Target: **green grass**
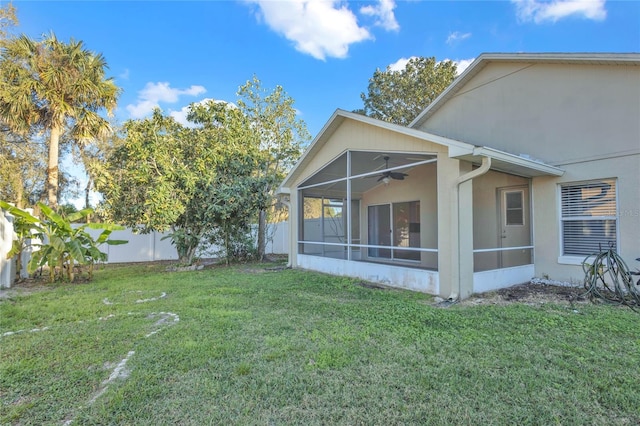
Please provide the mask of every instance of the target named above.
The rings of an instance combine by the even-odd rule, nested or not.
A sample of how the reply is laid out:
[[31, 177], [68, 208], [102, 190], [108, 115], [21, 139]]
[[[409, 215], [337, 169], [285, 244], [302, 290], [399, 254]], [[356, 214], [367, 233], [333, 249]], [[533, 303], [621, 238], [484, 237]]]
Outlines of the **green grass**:
[[[640, 335], [638, 314], [624, 307], [582, 305], [575, 309], [568, 305], [453, 306], [447, 309], [432, 307], [430, 296], [411, 292], [363, 288], [351, 280], [295, 270], [268, 272], [255, 265], [168, 274], [158, 264], [108, 268], [98, 272], [92, 284], [57, 285], [46, 290], [0, 302], [0, 424], [41, 425], [45, 424], [118, 425], [322, 424], [375, 425], [416, 424], [640, 424]], [[106, 382], [120, 363], [122, 375]]]

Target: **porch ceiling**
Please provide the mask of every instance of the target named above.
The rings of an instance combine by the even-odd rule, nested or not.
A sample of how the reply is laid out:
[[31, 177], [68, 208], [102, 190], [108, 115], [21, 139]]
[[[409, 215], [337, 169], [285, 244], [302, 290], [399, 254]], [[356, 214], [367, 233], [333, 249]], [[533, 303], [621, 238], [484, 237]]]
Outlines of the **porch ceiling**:
[[[380, 178], [381, 173], [385, 170], [410, 174], [412, 169], [416, 163], [433, 159], [435, 155], [412, 153], [406, 153], [370, 151], [351, 151], [351, 176], [367, 175], [351, 181], [351, 190], [353, 194], [362, 194], [377, 186], [384, 185]], [[326, 182], [330, 182], [310, 190], [311, 192], [333, 194], [346, 193], [346, 180], [331, 182], [347, 177], [347, 154], [344, 153], [301, 184], [302, 188]], [[386, 169], [385, 157], [389, 157], [388, 162], [388, 169]]]

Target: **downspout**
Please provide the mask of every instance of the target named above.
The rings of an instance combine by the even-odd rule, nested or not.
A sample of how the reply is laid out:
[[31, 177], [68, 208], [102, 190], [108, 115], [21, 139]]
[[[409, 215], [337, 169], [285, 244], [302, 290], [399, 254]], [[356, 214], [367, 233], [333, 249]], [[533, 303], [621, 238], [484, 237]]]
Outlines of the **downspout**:
[[471, 179], [473, 179], [488, 172], [491, 166], [491, 158], [486, 156], [482, 157], [482, 158], [482, 163], [480, 167], [459, 177], [456, 182], [458, 188], [460, 184], [461, 184]]
[[457, 224], [458, 228], [458, 241], [457, 245], [458, 255], [458, 274], [457, 285], [458, 287], [457, 292], [452, 292], [449, 298], [450, 301], [455, 301], [459, 300], [461, 289], [461, 280], [460, 276], [461, 266], [461, 255], [460, 232], [460, 185], [465, 182], [469, 181], [486, 173], [490, 170], [491, 164], [491, 158], [487, 156], [483, 156], [481, 166], [474, 170], [458, 177], [456, 181], [456, 188], [455, 186], [457, 201], [457, 212], [458, 220]]

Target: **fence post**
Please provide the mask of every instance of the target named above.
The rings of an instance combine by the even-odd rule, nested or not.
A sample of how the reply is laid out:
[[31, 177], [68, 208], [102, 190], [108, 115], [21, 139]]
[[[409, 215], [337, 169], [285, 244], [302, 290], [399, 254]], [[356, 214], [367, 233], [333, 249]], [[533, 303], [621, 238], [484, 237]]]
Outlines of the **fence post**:
[[13, 283], [15, 276], [15, 260], [12, 258], [7, 260], [7, 254], [11, 249], [14, 238], [13, 216], [5, 212], [0, 210], [0, 288], [9, 288]]

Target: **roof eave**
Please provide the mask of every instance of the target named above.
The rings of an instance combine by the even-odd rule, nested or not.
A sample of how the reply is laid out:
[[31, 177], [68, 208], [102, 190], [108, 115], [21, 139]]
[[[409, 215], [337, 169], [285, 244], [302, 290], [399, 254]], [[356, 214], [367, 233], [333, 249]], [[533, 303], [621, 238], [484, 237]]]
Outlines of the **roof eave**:
[[323, 145], [344, 120], [348, 119], [360, 122], [397, 133], [430, 142], [446, 146], [458, 153], [472, 153], [474, 146], [467, 143], [447, 138], [433, 134], [380, 120], [360, 114], [337, 109], [308, 147], [278, 188], [275, 194], [288, 193], [284, 191], [290, 191], [291, 181], [298, 176], [302, 167]]
[[461, 155], [453, 157], [477, 163], [483, 157], [488, 157], [492, 159], [492, 169], [530, 178], [540, 176], [554, 176], [558, 177], [564, 175], [564, 170], [539, 161], [483, 146], [474, 149], [472, 154]]

